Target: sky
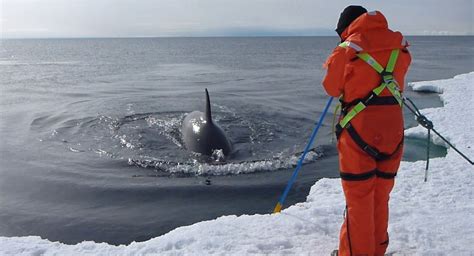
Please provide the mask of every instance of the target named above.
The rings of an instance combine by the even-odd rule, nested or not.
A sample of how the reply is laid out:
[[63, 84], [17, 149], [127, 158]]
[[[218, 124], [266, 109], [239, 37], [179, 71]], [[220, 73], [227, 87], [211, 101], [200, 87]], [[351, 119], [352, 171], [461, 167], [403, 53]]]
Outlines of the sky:
[[356, 4], [362, 5], [369, 10], [378, 10], [384, 13], [388, 20], [391, 29], [400, 31], [407, 35], [474, 35], [473, 26], [473, 0], [371, 0], [367, 1], [317, 0], [0, 0], [0, 34], [2, 38], [98, 37], [157, 37], [190, 36], [283, 36], [336, 35], [334, 29], [341, 12], [347, 5]]

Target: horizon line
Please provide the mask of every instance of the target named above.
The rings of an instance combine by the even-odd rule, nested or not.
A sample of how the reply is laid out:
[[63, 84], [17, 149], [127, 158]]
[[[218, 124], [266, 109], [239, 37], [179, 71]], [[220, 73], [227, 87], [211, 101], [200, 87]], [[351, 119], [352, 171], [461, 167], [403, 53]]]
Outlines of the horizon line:
[[[137, 39], [168, 38], [256, 38], [289, 37], [339, 37], [336, 35], [206, 35], [201, 36], [68, 36], [34, 37], [1, 37], [0, 40], [10, 40], [33, 39]], [[416, 34], [407, 34], [403, 36], [407, 36], [411, 37], [413, 36], [428, 37], [467, 37], [474, 36], [474, 34], [465, 34], [443, 35], [445, 34], [438, 35]]]

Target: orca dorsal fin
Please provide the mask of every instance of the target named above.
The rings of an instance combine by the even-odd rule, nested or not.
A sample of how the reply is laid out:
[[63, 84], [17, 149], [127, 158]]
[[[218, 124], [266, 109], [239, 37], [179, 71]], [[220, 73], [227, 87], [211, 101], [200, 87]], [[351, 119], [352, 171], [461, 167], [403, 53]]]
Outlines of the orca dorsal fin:
[[207, 88], [205, 89], [206, 97], [206, 105], [205, 114], [206, 120], [208, 123], [212, 123], [212, 119], [211, 108], [209, 94]]

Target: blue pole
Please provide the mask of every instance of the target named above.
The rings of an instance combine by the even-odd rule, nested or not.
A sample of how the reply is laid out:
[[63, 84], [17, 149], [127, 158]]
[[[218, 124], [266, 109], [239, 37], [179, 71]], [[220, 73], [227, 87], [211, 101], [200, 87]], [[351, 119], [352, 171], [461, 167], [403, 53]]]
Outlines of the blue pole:
[[305, 148], [303, 153], [297, 164], [297, 165], [284, 191], [275, 207], [274, 212], [274, 213], [278, 213], [280, 212], [284, 202], [293, 184], [296, 179], [297, 175], [303, 164], [305, 157], [312, 145], [318, 131], [321, 126], [324, 119], [332, 102], [333, 98], [334, 97], [330, 97], [321, 116], [312, 133], [309, 141]]

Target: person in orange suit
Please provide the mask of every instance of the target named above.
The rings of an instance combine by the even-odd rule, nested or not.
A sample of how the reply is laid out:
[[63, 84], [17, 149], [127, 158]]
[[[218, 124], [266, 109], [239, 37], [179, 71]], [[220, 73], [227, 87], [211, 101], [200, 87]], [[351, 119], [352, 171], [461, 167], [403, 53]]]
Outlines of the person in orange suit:
[[330, 96], [339, 97], [342, 108], [336, 131], [338, 138], [337, 146], [339, 154], [340, 175], [346, 203], [345, 216], [340, 233], [339, 250], [334, 251], [332, 255], [368, 255], [384, 255], [389, 243], [388, 229], [389, 206], [389, 195], [394, 185], [394, 181], [403, 153], [403, 136], [404, 132], [402, 107], [403, 101], [404, 80], [411, 61], [411, 56], [407, 49], [408, 44], [400, 32], [389, 30], [387, 20], [380, 11], [369, 12], [361, 6], [347, 6], [341, 14], [336, 31], [341, 39], [341, 44], [335, 48], [323, 66], [328, 70], [322, 84]]

